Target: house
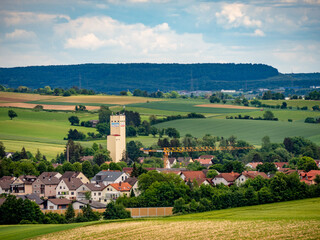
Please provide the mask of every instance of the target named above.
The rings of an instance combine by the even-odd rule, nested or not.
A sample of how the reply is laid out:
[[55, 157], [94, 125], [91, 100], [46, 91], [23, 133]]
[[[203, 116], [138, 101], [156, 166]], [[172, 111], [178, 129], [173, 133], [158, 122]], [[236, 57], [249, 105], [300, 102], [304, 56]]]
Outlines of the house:
[[89, 204], [92, 209], [104, 209], [106, 208], [106, 204], [103, 204], [103, 203], [91, 200], [78, 200], [72, 203], [73, 207], [75, 210], [80, 209], [81, 209], [85, 206]]
[[52, 210], [67, 209], [68, 205], [73, 201], [64, 198], [60, 199], [61, 198], [58, 198], [54, 199], [48, 199], [48, 200], [44, 202], [44, 209]]
[[264, 163], [260, 162], [251, 162], [247, 164], [246, 163], [245, 167], [255, 170], [256, 169], [258, 165], [262, 165]]
[[139, 196], [141, 193], [140, 189], [139, 191], [138, 183], [138, 179], [135, 177], [130, 177], [124, 181], [128, 183], [132, 186], [131, 191], [133, 191], [135, 196]]
[[98, 173], [91, 179], [91, 183], [95, 183], [99, 184], [102, 183], [106, 186], [112, 183], [117, 183], [125, 181], [129, 176], [127, 173], [118, 171], [107, 170], [103, 170]]
[[190, 182], [197, 181], [198, 185], [205, 184], [209, 184], [209, 182], [207, 181], [205, 173], [202, 171], [182, 171], [180, 175], [180, 176], [185, 182], [192, 181]]
[[168, 158], [168, 162], [171, 169], [177, 162], [176, 158]]
[[42, 210], [43, 206], [44, 201], [36, 194], [32, 193], [30, 194], [22, 195], [18, 195], [15, 197], [20, 198], [23, 200], [27, 199], [36, 203]]
[[194, 159], [194, 161], [198, 161], [201, 165], [207, 168], [209, 168], [212, 164], [212, 159], [210, 158], [197, 158], [199, 159]]
[[10, 185], [14, 182], [14, 180], [6, 179], [2, 179], [4, 180], [0, 180], [0, 194], [5, 193], [5, 194], [9, 194], [11, 191]]
[[91, 193], [91, 200], [99, 202], [106, 202], [106, 198], [105, 198], [107, 190], [106, 191], [106, 186], [104, 184], [88, 183], [89, 184], [85, 184], [85, 185], [89, 190]]
[[277, 170], [279, 170], [283, 168], [285, 167], [283, 166], [289, 166], [289, 163], [287, 162], [274, 162], [275, 166], [276, 166]]
[[32, 184], [32, 192], [38, 195], [38, 196], [47, 198], [56, 196], [56, 188], [60, 181], [61, 174], [57, 172], [43, 172]]
[[187, 165], [193, 162], [191, 157], [178, 157], [177, 162], [178, 162], [180, 166], [189, 166]]
[[12, 158], [12, 157], [14, 153], [15, 152], [5, 152], [5, 157], [8, 158]]
[[33, 182], [37, 179], [37, 177], [32, 175], [24, 175], [19, 177], [11, 183], [10, 188], [10, 190], [13, 195], [30, 194], [32, 193], [32, 186]]
[[223, 184], [227, 186], [233, 185], [233, 184], [235, 181], [240, 175], [239, 173], [230, 172], [232, 173], [221, 173], [215, 177], [212, 181], [214, 185]]
[[66, 198], [71, 200], [75, 200], [77, 199], [77, 195], [81, 195], [80, 198], [85, 198], [85, 192], [90, 190], [85, 187], [83, 188], [85, 189], [80, 189], [81, 186], [85, 186], [85, 184], [78, 178], [62, 178], [56, 188], [56, 198]]
[[118, 183], [112, 183], [107, 186], [107, 190], [106, 197], [107, 201], [109, 201], [116, 200], [118, 197], [126, 195], [128, 197], [130, 196], [130, 192], [132, 187], [128, 182], [120, 182]]
[[318, 168], [320, 168], [320, 160], [313, 160], [315, 161]]
[[306, 173], [302, 173], [300, 174], [301, 180], [299, 181], [304, 182], [307, 184], [310, 185], [316, 184], [315, 180], [317, 175], [319, 175], [320, 177], [320, 170], [312, 170]]
[[267, 179], [268, 177], [264, 172], [252, 171], [244, 171], [235, 181], [235, 182], [238, 186], [242, 184], [248, 180], [249, 179], [253, 179], [257, 177], [257, 176], [261, 176], [262, 178]]
[[77, 178], [81, 180], [84, 184], [90, 183], [89, 179], [81, 172], [67, 171], [60, 177], [60, 179], [69, 178], [67, 179], [72, 178]]
[[208, 159], [212, 160], [216, 157], [213, 155], [202, 155], [198, 158], [201, 159]]

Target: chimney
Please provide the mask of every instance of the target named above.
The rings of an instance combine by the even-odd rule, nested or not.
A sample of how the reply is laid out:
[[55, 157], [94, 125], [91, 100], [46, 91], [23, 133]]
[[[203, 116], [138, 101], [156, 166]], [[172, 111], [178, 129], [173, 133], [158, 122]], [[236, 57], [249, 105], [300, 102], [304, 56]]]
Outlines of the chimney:
[[119, 186], [121, 186], [121, 182], [119, 182]]

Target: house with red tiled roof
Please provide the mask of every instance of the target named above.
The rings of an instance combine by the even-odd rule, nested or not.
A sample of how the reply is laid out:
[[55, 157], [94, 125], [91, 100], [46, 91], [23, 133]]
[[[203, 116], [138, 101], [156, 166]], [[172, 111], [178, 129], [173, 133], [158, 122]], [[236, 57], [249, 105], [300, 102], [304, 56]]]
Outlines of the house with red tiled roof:
[[315, 180], [317, 175], [319, 175], [320, 177], [320, 170], [312, 170], [308, 172], [303, 174], [302, 173], [300, 174], [301, 178], [300, 182], [301, 181], [304, 182], [309, 185], [315, 184], [316, 183]]
[[127, 182], [121, 182], [117, 183], [112, 183], [108, 185], [106, 189], [107, 189], [106, 198], [108, 203], [109, 202], [113, 200], [116, 200], [118, 197], [126, 195], [128, 197], [130, 197], [130, 193], [132, 186]]
[[283, 168], [285, 167], [283, 166], [289, 166], [289, 163], [287, 162], [274, 162], [275, 166], [276, 166], [277, 170], [279, 170]]
[[214, 185], [223, 184], [227, 186], [233, 185], [235, 181], [240, 175], [239, 173], [232, 172], [230, 173], [221, 173], [215, 177], [212, 181]]
[[260, 162], [251, 162], [247, 164], [244, 166], [254, 170], [256, 169], [258, 165], [262, 165], [264, 163]]
[[205, 173], [202, 171], [182, 171], [180, 175], [180, 176], [186, 183], [190, 180], [191, 182], [196, 181], [199, 185], [204, 184], [210, 184], [207, 179]]
[[238, 186], [244, 183], [249, 179], [253, 179], [257, 177], [257, 176], [261, 176], [262, 178], [267, 179], [268, 177], [264, 172], [252, 171], [245, 171], [240, 175], [239, 176], [235, 181], [235, 182]]
[[212, 159], [210, 158], [197, 158], [199, 159], [194, 159], [194, 162], [197, 161], [203, 166], [208, 168], [209, 167], [212, 165]]

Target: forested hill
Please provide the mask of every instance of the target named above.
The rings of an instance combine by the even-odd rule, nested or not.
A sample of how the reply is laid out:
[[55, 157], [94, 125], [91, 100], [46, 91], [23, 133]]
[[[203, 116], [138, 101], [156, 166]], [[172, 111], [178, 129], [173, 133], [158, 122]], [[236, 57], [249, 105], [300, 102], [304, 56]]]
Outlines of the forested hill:
[[[0, 84], [9, 87], [27, 86], [34, 89], [49, 85], [53, 88], [58, 87], [66, 88], [81, 85], [82, 88], [92, 89], [98, 92], [118, 93], [119, 91], [128, 89], [132, 90], [137, 88], [149, 91], [189, 90], [210, 90], [252, 88], [285, 86], [292, 85], [294, 77], [292, 76], [279, 74], [277, 69], [267, 65], [259, 64], [83, 64], [79, 65], [45, 66], [39, 66], [8, 68], [0, 68]], [[309, 81], [303, 79], [294, 83], [294, 85], [300, 85]], [[309, 82], [306, 86], [310, 86]]]

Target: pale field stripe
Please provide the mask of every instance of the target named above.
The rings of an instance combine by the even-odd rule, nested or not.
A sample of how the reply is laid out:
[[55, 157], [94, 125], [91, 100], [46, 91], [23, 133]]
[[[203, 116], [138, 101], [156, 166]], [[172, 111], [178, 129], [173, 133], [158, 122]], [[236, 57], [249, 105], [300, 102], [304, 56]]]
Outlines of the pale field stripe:
[[225, 221], [227, 220], [219, 221], [198, 220], [196, 221], [163, 221], [156, 220], [152, 221], [125, 222], [104, 224], [85, 227], [49, 234], [36, 239], [64, 239], [122, 239], [135, 240], [139, 239], [143, 240], [154, 239], [168, 240], [175, 239], [197, 239], [201, 240], [212, 239], [303, 239], [319, 239], [320, 233], [319, 221], [314, 220], [302, 221]]

